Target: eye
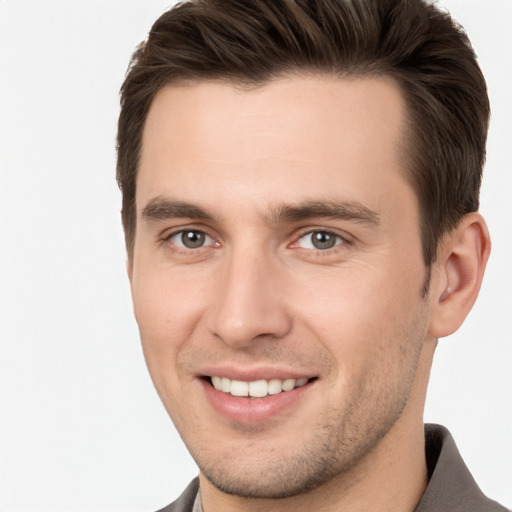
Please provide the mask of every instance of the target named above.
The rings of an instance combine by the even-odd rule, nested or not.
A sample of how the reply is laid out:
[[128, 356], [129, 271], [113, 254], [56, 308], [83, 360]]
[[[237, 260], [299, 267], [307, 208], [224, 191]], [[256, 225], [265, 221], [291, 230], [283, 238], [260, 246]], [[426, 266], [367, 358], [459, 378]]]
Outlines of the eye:
[[197, 230], [182, 230], [171, 235], [168, 239], [171, 243], [180, 248], [185, 249], [197, 249], [206, 246], [211, 246], [215, 244], [214, 240], [204, 232]]
[[340, 245], [345, 242], [342, 237], [329, 231], [318, 230], [307, 233], [297, 240], [297, 245], [300, 247], [305, 249], [322, 250], [326, 250], [334, 248], [336, 246]]

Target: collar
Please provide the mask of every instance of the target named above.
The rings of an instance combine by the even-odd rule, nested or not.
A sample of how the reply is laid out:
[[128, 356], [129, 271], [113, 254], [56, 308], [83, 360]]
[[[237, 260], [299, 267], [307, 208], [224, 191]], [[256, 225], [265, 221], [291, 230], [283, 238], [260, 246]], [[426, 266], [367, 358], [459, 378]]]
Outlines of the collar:
[[507, 510], [497, 503], [487, 498], [482, 492], [471, 475], [461, 456], [449, 431], [443, 426], [428, 423], [425, 427], [425, 450], [429, 481], [428, 487], [414, 512], [462, 512], [466, 511], [477, 512], [507, 512]]
[[[425, 492], [414, 512], [509, 512], [504, 507], [486, 497], [482, 492], [471, 475], [462, 458], [449, 431], [443, 426], [428, 423], [425, 427], [425, 451], [429, 482]], [[203, 512], [201, 501], [200, 490], [196, 486], [197, 490], [191, 512]]]

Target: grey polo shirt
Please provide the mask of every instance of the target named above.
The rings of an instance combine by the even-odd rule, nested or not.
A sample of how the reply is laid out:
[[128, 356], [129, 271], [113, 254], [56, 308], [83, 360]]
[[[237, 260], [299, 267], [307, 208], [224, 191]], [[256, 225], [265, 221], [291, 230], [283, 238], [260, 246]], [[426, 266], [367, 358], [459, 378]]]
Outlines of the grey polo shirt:
[[[427, 465], [429, 476], [429, 484], [415, 512], [509, 512], [504, 507], [486, 497], [479, 488], [470, 473], [460, 455], [452, 437], [446, 428], [439, 425], [425, 425], [426, 445], [425, 449]], [[191, 483], [177, 501], [157, 512], [202, 512], [198, 481], [197, 477]]]

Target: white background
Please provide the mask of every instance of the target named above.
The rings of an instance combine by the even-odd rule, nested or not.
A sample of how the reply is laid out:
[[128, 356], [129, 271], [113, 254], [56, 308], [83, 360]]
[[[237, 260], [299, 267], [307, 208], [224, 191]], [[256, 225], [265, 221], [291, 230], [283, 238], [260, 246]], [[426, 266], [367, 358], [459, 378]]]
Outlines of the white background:
[[[115, 140], [119, 90], [131, 52], [146, 35], [154, 19], [169, 6], [172, 0], [0, 0], [0, 131], [1, 156], [0, 209], [0, 511], [139, 511], [156, 509], [173, 500], [197, 471], [157, 398], [144, 365], [136, 327], [131, 312], [119, 211], [121, 198], [115, 183]], [[449, 426], [469, 467], [485, 492], [512, 508], [512, 168], [512, 60], [512, 0], [446, 0], [442, 2], [467, 29], [488, 80], [493, 111], [482, 205], [495, 243], [480, 301], [459, 333], [440, 342], [429, 391], [426, 419]]]

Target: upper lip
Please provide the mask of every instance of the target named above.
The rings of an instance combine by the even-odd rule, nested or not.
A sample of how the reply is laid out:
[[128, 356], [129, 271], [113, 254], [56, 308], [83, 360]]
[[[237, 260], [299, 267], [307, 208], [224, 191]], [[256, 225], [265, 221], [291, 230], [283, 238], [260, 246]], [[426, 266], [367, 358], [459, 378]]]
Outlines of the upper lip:
[[226, 377], [232, 380], [237, 380], [247, 382], [251, 382], [261, 380], [282, 379], [280, 380], [291, 379], [312, 378], [317, 376], [307, 372], [275, 367], [264, 367], [242, 368], [231, 365], [227, 366], [218, 366], [201, 369], [198, 373], [198, 377], [211, 377], [213, 376]]

